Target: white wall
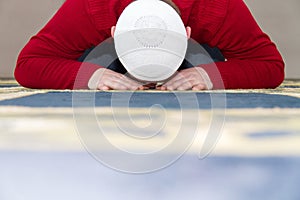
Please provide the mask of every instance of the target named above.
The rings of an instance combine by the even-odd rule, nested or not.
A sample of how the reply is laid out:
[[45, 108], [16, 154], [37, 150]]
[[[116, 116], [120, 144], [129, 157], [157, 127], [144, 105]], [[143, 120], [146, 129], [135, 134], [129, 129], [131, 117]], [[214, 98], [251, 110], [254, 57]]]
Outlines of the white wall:
[[13, 73], [15, 65], [16, 60], [20, 50], [25, 45], [32, 35], [34, 35], [49, 19], [60, 5], [62, 4], [63, 0], [0, 0], [0, 77], [13, 77]]
[[277, 45], [279, 49], [283, 56], [286, 63], [286, 77], [294, 79], [300, 79], [300, 67], [299, 63], [300, 59], [300, 0], [245, 0], [248, 6], [264, 31], [270, 35], [272, 39]]
[[[48, 20], [62, 3], [65, 0], [0, 0], [0, 77], [13, 77], [13, 72], [17, 56], [21, 48], [25, 45], [29, 38], [37, 32]], [[287, 65], [286, 70], [286, 78], [300, 78], [300, 72], [298, 64], [300, 49], [300, 0], [245, 0], [252, 11], [252, 12], [264, 31], [268, 33], [277, 44], [280, 50], [283, 55]]]

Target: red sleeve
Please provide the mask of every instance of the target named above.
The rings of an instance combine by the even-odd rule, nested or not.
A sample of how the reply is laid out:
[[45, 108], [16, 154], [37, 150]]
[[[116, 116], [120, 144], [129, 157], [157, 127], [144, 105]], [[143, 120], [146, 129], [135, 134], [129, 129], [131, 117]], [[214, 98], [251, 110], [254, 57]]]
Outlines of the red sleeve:
[[208, 45], [216, 46], [220, 49], [227, 60], [227, 62], [221, 62], [215, 63], [217, 66], [217, 70], [210, 64], [201, 66], [208, 72], [212, 80], [215, 89], [222, 88], [231, 89], [266, 88], [274, 88], [280, 85], [284, 78], [284, 63], [282, 58], [275, 45], [265, 33], [263, 33], [251, 14], [251, 13], [245, 4], [242, 0], [229, 0], [228, 9], [227, 14], [221, 26]]
[[[18, 59], [15, 71], [15, 78], [23, 86], [31, 88], [58, 89], [72, 89], [76, 78], [76, 88], [86, 88], [89, 79], [94, 72], [101, 67], [94, 64], [77, 62], [77, 60], [85, 50], [93, 46], [95, 46], [105, 39], [107, 36], [99, 34], [91, 18], [88, 13], [88, 8], [87, 1], [83, 0], [67, 0], [45, 27], [35, 36], [31, 38], [31, 39], [21, 52]], [[81, 76], [76, 77], [79, 70], [82, 70]]]

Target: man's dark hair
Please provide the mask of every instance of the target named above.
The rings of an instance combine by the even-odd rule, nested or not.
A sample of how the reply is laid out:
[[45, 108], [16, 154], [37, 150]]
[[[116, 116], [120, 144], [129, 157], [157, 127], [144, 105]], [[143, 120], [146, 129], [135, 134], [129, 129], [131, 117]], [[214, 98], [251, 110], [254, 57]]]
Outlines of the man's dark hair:
[[176, 10], [176, 12], [180, 15], [181, 15], [180, 11], [176, 4], [171, 0], [160, 0], [166, 3]]

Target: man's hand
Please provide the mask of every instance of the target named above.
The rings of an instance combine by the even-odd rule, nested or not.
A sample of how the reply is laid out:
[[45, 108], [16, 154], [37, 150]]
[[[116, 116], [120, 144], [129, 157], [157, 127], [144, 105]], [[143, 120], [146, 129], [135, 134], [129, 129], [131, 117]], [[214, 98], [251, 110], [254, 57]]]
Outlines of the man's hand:
[[144, 89], [140, 82], [139, 83], [131, 79], [124, 75], [105, 68], [101, 68], [94, 72], [94, 73], [90, 79], [88, 85], [89, 89], [108, 90], [131, 90]]
[[179, 71], [175, 76], [162, 85], [159, 89], [164, 90], [195, 90], [195, 91], [212, 89], [214, 87], [213, 86], [209, 77], [205, 70], [200, 67], [192, 67], [194, 68], [190, 68], [183, 70]]

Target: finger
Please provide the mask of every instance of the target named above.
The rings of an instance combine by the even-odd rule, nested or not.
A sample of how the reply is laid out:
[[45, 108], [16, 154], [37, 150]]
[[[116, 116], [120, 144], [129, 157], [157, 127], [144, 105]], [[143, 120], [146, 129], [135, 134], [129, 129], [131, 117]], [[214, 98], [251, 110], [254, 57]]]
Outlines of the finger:
[[127, 87], [128, 87], [133, 90], [139, 89], [140, 88], [144, 89], [148, 88], [148, 86], [144, 86], [143, 88], [143, 84], [130, 78], [131, 77], [123, 76], [124, 77], [120, 80], [123, 82], [124, 81], [126, 83]]
[[137, 90], [148, 90], [148, 88], [143, 87], [145, 86], [140, 86], [140, 88], [139, 86]]
[[111, 87], [116, 90], [137, 90], [140, 86], [143, 89], [141, 84], [140, 84], [136, 82], [125, 79], [118, 79], [114, 77], [110, 77], [112, 78], [108, 79], [104, 82], [107, 86]]
[[121, 77], [121, 78], [118, 76], [112, 76], [114, 77], [110, 77], [110, 81], [114, 84], [114, 87], [118, 87], [113, 89], [131, 90], [135, 90], [137, 89], [142, 85], [124, 76]]
[[107, 70], [105, 74], [105, 78], [104, 76], [103, 79], [106, 79], [108, 76], [112, 81], [119, 82], [120, 85], [123, 85], [129, 89], [135, 90], [136, 89], [142, 84], [138, 83], [135, 81], [122, 74], [111, 70]]
[[163, 91], [167, 91], [167, 88], [163, 86], [159, 87], [156, 89]]
[[193, 87], [193, 85], [191, 81], [188, 81], [181, 84], [181, 85], [177, 87], [177, 90], [181, 91], [188, 90], [192, 89]]
[[150, 90], [151, 88], [145, 86], [142, 86], [138, 87], [138, 90]]
[[100, 80], [97, 85], [97, 89], [104, 90], [116, 89], [123, 90], [135, 89], [138, 88], [139, 85], [137, 83], [130, 80], [122, 74], [118, 73], [108, 69], [105, 69], [102, 74], [100, 78]]
[[107, 86], [103, 86], [99, 87], [99, 90], [106, 91], [111, 90], [109, 89], [112, 89]]
[[142, 85], [141, 84], [138, 88], [138, 90], [149, 90], [150, 88], [146, 86]]
[[99, 82], [98, 86], [97, 84], [97, 89], [100, 90], [104, 90], [108, 87], [107, 86], [103, 86], [105, 85], [101, 82]]
[[189, 69], [185, 69], [178, 72], [177, 73], [173, 78], [168, 81], [170, 83], [175, 82], [173, 81], [178, 81], [179, 79], [193, 77], [198, 77], [199, 73], [197, 69], [195, 68], [187, 68]]
[[105, 78], [107, 79], [104, 79], [99, 87], [100, 88], [102, 89], [103, 87], [107, 87], [114, 90], [128, 90], [128, 88], [123, 84], [118, 81], [113, 80], [115, 79], [109, 78]]
[[196, 80], [191, 80], [186, 78], [182, 78], [175, 82], [171, 85], [166, 88], [169, 90], [187, 90], [191, 89], [194, 85], [196, 85], [198, 81]]
[[156, 90], [167, 90], [162, 86], [158, 86], [157, 85]]
[[207, 89], [206, 85], [202, 84], [199, 84], [195, 86], [191, 89], [194, 91], [196, 91], [207, 90]]
[[178, 73], [171, 79], [162, 85], [165, 87], [167, 87], [174, 84], [174, 82], [175, 82], [185, 77], [181, 74], [183, 73], [178, 72], [180, 73]]

